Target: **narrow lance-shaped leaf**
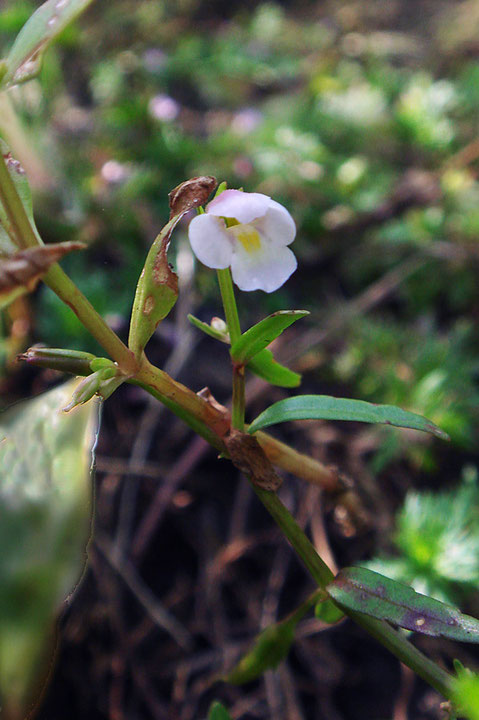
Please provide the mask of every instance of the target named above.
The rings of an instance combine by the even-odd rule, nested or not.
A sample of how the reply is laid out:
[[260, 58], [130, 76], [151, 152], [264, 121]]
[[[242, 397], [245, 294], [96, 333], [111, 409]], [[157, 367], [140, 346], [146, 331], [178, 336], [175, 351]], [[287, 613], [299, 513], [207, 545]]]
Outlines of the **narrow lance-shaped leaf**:
[[17, 37], [6, 59], [6, 70], [3, 81], [11, 85], [21, 83], [34, 77], [40, 71], [43, 54], [48, 47], [66, 27], [90, 5], [93, 0], [48, 0], [35, 11], [24, 25]]
[[[2, 158], [5, 163], [27, 215], [33, 230], [40, 244], [42, 243], [34, 222], [33, 213], [31, 192], [25, 171], [19, 161], [14, 158], [6, 143], [0, 137], [0, 150], [2, 154]], [[14, 230], [11, 225], [5, 209], [0, 200], [0, 257], [13, 255], [17, 250], [21, 249], [20, 239], [16, 237]]]
[[184, 214], [193, 208], [205, 203], [217, 183], [214, 177], [200, 177], [191, 179], [174, 189], [170, 195], [170, 219], [158, 236], [151, 247], [137, 285], [130, 322], [129, 347], [138, 359], [159, 323], [166, 317], [176, 302], [178, 294], [178, 277], [168, 264], [167, 252], [173, 230]]
[[418, 593], [411, 587], [364, 568], [347, 568], [340, 571], [334, 580], [325, 588], [330, 596], [341, 606], [376, 618], [385, 620], [406, 629], [433, 636], [440, 636], [465, 642], [479, 643], [479, 620], [464, 614], [455, 608], [430, 597]]
[[242, 658], [229, 674], [225, 677], [225, 681], [234, 684], [241, 684], [252, 681], [269, 669], [274, 668], [286, 657], [294, 640], [295, 629], [298, 623], [315, 604], [319, 600], [327, 596], [323, 590], [317, 590], [308, 597], [299, 607], [283, 620], [268, 627], [257, 636], [253, 646]]
[[[296, 387], [300, 385], [301, 379], [301, 375], [289, 369], [275, 360], [270, 350], [264, 349], [257, 353], [246, 365], [249, 370], [269, 383], [282, 387]], [[225, 329], [216, 327], [213, 321], [209, 324], [202, 321], [192, 315], [187, 315], [190, 323], [206, 334], [226, 344], [230, 343], [229, 335]], [[225, 321], [218, 321], [217, 326]]]
[[33, 366], [38, 367], [52, 369], [62, 372], [70, 373], [77, 376], [89, 376], [92, 372], [91, 361], [95, 359], [95, 355], [87, 352], [60, 348], [51, 348], [39, 346], [34, 346], [17, 356], [17, 360], [25, 362]]
[[301, 375], [281, 364], [275, 360], [271, 351], [266, 348], [254, 356], [247, 364], [247, 368], [259, 377], [274, 385], [287, 388], [298, 387], [301, 382]]
[[32, 291], [40, 279], [48, 270], [50, 266], [59, 260], [66, 254], [74, 250], [85, 248], [84, 243], [74, 242], [65, 242], [56, 244], [44, 245], [20, 251], [9, 257], [0, 259], [0, 309], [8, 305], [19, 296]]
[[[96, 401], [77, 408], [67, 415], [61, 409], [69, 400], [77, 384], [75, 379], [36, 398], [17, 405], [0, 415], [0, 705], [6, 717], [26, 717], [31, 709], [31, 704], [51, 666], [56, 617], [63, 603], [80, 579], [86, 560], [86, 548], [91, 528], [91, 470], [93, 449], [98, 429], [99, 405]], [[16, 708], [16, 714], [9, 714], [8, 707]]]
[[318, 419], [330, 420], [355, 421], [383, 424], [418, 430], [430, 433], [442, 439], [449, 439], [447, 434], [429, 420], [417, 414], [403, 410], [394, 406], [384, 405], [378, 405], [359, 400], [339, 398], [321, 395], [304, 395], [284, 399], [270, 406], [253, 421], [249, 428], [249, 432], [254, 432], [272, 425], [293, 420]]
[[236, 362], [246, 364], [274, 340], [288, 327], [299, 319], [309, 314], [309, 312], [304, 310], [293, 310], [291, 311], [279, 311], [267, 317], [243, 333], [235, 343], [231, 346], [231, 356]]
[[214, 327], [213, 323], [209, 324], [200, 320], [191, 314], [188, 314], [187, 317], [190, 323], [195, 327], [204, 333], [217, 340], [226, 344], [230, 344], [230, 340], [228, 332], [223, 330], [220, 330]]

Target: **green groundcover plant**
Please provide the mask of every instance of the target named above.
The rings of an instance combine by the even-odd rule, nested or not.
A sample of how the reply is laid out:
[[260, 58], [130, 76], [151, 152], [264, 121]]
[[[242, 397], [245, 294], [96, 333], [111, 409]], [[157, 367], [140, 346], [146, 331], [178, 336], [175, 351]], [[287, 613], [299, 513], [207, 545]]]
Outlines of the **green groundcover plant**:
[[[124, 382], [141, 387], [179, 417], [246, 476], [257, 497], [271, 515], [318, 587], [286, 618], [264, 630], [249, 651], [224, 679], [227, 683], [246, 683], [279, 663], [291, 648], [298, 622], [311, 611], [330, 624], [348, 615], [444, 697], [450, 717], [461, 714], [474, 720], [479, 717], [478, 676], [456, 663], [456, 674], [449, 673], [415, 647], [404, 630], [464, 642], [479, 643], [479, 621], [434, 597], [416, 592], [412, 587], [365, 567], [343, 567], [335, 576], [277, 495], [281, 480], [275, 468], [285, 468], [306, 480], [313, 474], [318, 483], [332, 482], [331, 470], [275, 440], [264, 429], [281, 423], [302, 420], [357, 421], [417, 430], [447, 441], [447, 433], [425, 417], [396, 406], [322, 395], [296, 394], [270, 405], [249, 424], [245, 422], [245, 375], [250, 371], [276, 386], [297, 389], [302, 377], [276, 361], [268, 346], [308, 311], [287, 309], [273, 313], [242, 331], [234, 283], [242, 293], [258, 290], [273, 294], [298, 268], [291, 246], [297, 230], [289, 210], [266, 194], [233, 189], [208, 175], [187, 179], [169, 193], [170, 217], [150, 248], [136, 288], [127, 345], [116, 334], [57, 263], [64, 255], [83, 250], [82, 242], [43, 243], [34, 222], [29, 184], [22, 166], [2, 140], [0, 166], [0, 301], [2, 309], [43, 281], [78, 318], [88, 333], [103, 347], [108, 357], [99, 357], [80, 349], [33, 347], [21, 356], [25, 362], [70, 373], [78, 378], [4, 412], [0, 424], [0, 704], [4, 720], [26, 718], [46, 679], [55, 620], [60, 606], [81, 578], [90, 530], [90, 476], [98, 425], [99, 398], [105, 400]], [[188, 233], [192, 250], [201, 263], [216, 272], [225, 317], [208, 324], [190, 315], [193, 326], [229, 347], [232, 370], [232, 411], [217, 401], [207, 389], [197, 394], [148, 361], [144, 350], [159, 324], [167, 317], [178, 299], [178, 278], [168, 262], [167, 252], [176, 226], [188, 214], [194, 214]], [[45, 50], [92, 0], [48, 0], [27, 21], [0, 67], [3, 92], [37, 75]], [[409, 506], [408, 521], [401, 522], [396, 543], [406, 552], [410, 533], [421, 532], [421, 519]], [[399, 113], [406, 129], [415, 124], [406, 97]], [[230, 717], [226, 708], [214, 702], [208, 718], [219, 720]], [[457, 497], [457, 516], [466, 512], [468, 488]], [[438, 538], [455, 530], [447, 524], [434, 535]], [[429, 502], [409, 496], [405, 506]], [[442, 140], [426, 129], [430, 143]]]

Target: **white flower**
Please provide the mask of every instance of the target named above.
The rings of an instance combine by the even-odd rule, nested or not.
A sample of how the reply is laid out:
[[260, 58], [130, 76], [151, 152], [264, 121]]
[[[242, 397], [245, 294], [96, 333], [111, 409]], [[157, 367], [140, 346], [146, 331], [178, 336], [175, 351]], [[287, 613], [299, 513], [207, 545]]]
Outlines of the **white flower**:
[[233, 280], [241, 290], [248, 291], [260, 289], [269, 293], [277, 289], [287, 280], [297, 267], [297, 262], [293, 252], [287, 246], [294, 240], [296, 229], [292, 217], [284, 207], [267, 196], [259, 193], [248, 193], [237, 190], [226, 190], [207, 205], [205, 213], [197, 216], [191, 222], [189, 228], [189, 239], [194, 253], [201, 262], [210, 268], [221, 269], [231, 267]]

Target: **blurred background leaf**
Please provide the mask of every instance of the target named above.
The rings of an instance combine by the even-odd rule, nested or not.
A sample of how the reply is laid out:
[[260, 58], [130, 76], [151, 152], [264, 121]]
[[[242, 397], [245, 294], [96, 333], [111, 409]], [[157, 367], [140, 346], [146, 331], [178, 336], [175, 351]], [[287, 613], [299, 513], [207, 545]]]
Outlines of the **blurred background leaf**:
[[18, 405], [0, 415], [0, 571], [0, 699], [6, 718], [13, 720], [24, 718], [45, 680], [50, 668], [55, 639], [55, 620], [68, 595], [72, 593], [82, 574], [86, 560], [86, 547], [91, 530], [92, 492], [90, 480], [93, 448], [98, 430], [98, 402], [94, 401], [67, 414], [61, 410], [69, 400], [78, 381], [71, 381], [52, 390], [48, 393]]

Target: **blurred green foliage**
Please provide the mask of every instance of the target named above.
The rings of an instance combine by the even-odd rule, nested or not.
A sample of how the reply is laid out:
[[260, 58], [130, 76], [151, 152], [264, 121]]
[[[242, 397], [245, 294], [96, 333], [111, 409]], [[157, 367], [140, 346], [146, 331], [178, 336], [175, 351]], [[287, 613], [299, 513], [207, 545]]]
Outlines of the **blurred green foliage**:
[[460, 713], [470, 720], [479, 720], [479, 675], [463, 668], [458, 673], [456, 681], [455, 679], [454, 698], [455, 704]]
[[396, 557], [381, 557], [368, 562], [368, 567], [395, 580], [411, 585], [419, 592], [452, 604], [459, 604], [464, 597], [477, 591], [479, 580], [479, 491], [476, 467], [469, 466], [464, 469], [462, 484], [451, 491], [439, 493], [421, 492], [409, 492], [396, 518], [396, 529], [393, 540], [398, 553]]

